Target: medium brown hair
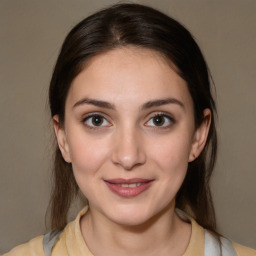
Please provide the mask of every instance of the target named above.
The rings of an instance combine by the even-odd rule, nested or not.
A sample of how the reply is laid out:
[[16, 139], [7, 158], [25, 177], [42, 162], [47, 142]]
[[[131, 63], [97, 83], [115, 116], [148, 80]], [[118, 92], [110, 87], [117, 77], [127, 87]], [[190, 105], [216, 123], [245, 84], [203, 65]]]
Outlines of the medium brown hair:
[[[209, 108], [213, 114], [208, 137], [205, 148], [198, 158], [189, 164], [186, 177], [176, 197], [176, 206], [193, 216], [200, 225], [214, 232], [216, 228], [215, 214], [209, 184], [210, 179], [216, 158], [217, 142], [214, 113], [216, 113], [215, 105], [211, 91], [210, 75], [204, 58], [197, 44], [187, 29], [170, 17], [152, 8], [136, 4], [119, 4], [98, 12], [83, 20], [70, 31], [63, 44], [51, 80], [49, 92], [49, 101], [52, 116], [58, 115], [60, 122], [64, 125], [65, 111], [65, 103], [71, 83], [92, 57], [104, 52], [120, 47], [133, 46], [147, 48], [158, 52], [173, 63], [177, 69], [177, 73], [186, 81], [188, 89], [192, 97], [194, 106], [194, 117], [197, 128], [203, 120], [203, 110]], [[60, 230], [64, 228], [67, 222], [67, 215], [71, 202], [79, 190], [74, 177], [71, 164], [65, 162], [58, 147], [56, 147], [54, 166], [53, 170], [54, 176], [53, 190], [50, 204], [51, 208], [51, 226], [53, 230]]]

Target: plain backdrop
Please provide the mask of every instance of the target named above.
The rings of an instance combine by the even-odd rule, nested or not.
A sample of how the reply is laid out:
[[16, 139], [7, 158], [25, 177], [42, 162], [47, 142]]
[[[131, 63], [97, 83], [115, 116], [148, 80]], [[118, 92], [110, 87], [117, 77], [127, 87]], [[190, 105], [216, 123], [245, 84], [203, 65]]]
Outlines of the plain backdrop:
[[[46, 0], [42, 1], [26, 0], [0, 0], [0, 117], [1, 121], [0, 130], [0, 175], [0, 253], [7, 251], [15, 245], [27, 241], [33, 237], [42, 234], [45, 230], [45, 216], [50, 192], [51, 134], [52, 130], [47, 105], [47, 91], [51, 73], [61, 45], [67, 33], [78, 21], [97, 10], [118, 1], [88, 0]], [[212, 186], [216, 208], [219, 231], [233, 240], [248, 246], [256, 247], [256, 170], [256, 158], [255, 154], [256, 142], [256, 99], [256, 0], [162, 0], [154, 1], [133, 1], [139, 3], [148, 4], [161, 10], [177, 19], [191, 31], [202, 49], [212, 73], [217, 88], [217, 104], [219, 113], [218, 128], [220, 145], [217, 164], [212, 182]]]

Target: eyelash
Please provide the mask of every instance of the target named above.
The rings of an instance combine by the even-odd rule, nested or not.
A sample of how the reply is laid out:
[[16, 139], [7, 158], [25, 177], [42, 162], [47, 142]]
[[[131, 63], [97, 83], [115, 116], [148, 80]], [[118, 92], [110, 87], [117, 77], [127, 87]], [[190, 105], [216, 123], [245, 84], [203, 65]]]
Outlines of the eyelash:
[[[156, 129], [164, 129], [168, 128], [174, 124], [175, 123], [175, 119], [171, 116], [164, 113], [157, 113], [151, 117], [145, 124], [145, 126], [150, 127]], [[98, 129], [112, 126], [112, 124], [100, 113], [93, 113], [83, 117], [82, 122], [87, 128], [92, 129]], [[153, 119], [155, 118], [164, 118], [164, 123], [166, 123], [166, 121], [170, 122], [166, 125], [161, 125], [159, 126], [155, 124], [156, 125], [148, 125], [149, 122], [154, 122]], [[91, 124], [88, 124], [88, 121], [93, 118], [95, 118], [96, 117], [102, 119], [102, 123], [99, 126]], [[103, 125], [101, 125], [105, 123], [103, 122], [107, 122], [107, 124]], [[92, 123], [92, 120], [91, 121]]]
[[[164, 129], [169, 128], [175, 123], [175, 119], [171, 116], [164, 113], [157, 113], [149, 119], [150, 120], [145, 123], [145, 124], [146, 126], [151, 127], [155, 129]], [[156, 118], [160, 118], [158, 117], [163, 118], [164, 118], [164, 122], [168, 121], [169, 123], [166, 125], [156, 126], [158, 125], [146, 125], [146, 124], [150, 122], [154, 122], [153, 119]]]
[[[82, 123], [85, 124], [86, 127], [90, 129], [97, 129], [101, 128], [108, 127], [112, 126], [110, 122], [104, 117], [105, 116], [99, 113], [93, 113], [88, 115], [84, 117], [83, 116]], [[103, 123], [106, 122], [110, 125], [103, 125], [105, 126], [99, 125], [101, 126], [94, 125], [96, 126], [92, 125], [90, 125], [89, 126], [88, 121], [91, 119], [96, 117], [100, 117], [99, 118], [103, 119]]]

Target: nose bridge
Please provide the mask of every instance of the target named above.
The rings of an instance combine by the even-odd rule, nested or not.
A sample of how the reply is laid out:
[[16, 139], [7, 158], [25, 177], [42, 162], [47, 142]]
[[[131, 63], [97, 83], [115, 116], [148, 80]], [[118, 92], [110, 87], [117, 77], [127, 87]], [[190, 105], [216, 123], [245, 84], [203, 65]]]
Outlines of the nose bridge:
[[140, 165], [144, 163], [146, 159], [146, 157], [141, 139], [141, 135], [138, 128], [137, 130], [135, 126], [136, 125], [129, 124], [125, 124], [117, 129], [115, 136], [115, 146], [113, 152], [112, 159], [115, 164], [117, 164], [121, 165], [124, 169], [129, 170], [130, 170], [135, 166]]

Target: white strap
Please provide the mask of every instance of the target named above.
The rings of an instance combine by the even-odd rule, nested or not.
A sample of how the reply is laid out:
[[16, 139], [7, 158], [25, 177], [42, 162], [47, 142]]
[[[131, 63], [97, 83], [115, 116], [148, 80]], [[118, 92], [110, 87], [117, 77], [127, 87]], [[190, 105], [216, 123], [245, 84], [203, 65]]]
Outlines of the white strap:
[[[209, 231], [205, 230], [205, 251], [204, 249], [205, 256], [219, 256], [221, 255], [220, 248], [219, 244], [217, 240]], [[237, 256], [236, 252], [230, 240], [227, 239], [221, 236], [220, 241], [221, 239], [222, 256]]]
[[48, 232], [48, 233], [44, 235], [43, 242], [43, 248], [45, 255], [46, 256], [51, 256], [51, 253], [54, 246], [61, 233], [61, 231], [59, 232], [52, 237], [51, 236], [51, 232]]

